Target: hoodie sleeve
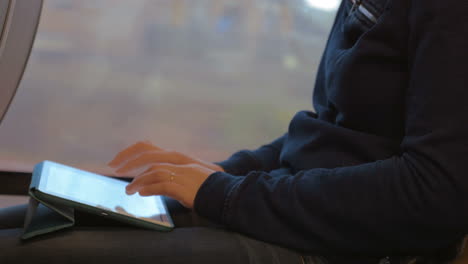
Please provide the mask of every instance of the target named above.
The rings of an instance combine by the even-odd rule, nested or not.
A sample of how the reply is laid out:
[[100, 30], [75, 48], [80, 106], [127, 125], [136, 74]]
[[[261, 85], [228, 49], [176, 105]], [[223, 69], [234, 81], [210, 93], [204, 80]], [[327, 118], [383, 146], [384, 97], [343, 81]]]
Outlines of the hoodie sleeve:
[[286, 134], [281, 137], [268, 144], [264, 145], [257, 149], [252, 151], [250, 150], [242, 150], [233, 154], [231, 157], [224, 161], [215, 163], [222, 167], [227, 173], [234, 175], [246, 175], [248, 172], [256, 170], [268, 172], [279, 167], [280, 167], [279, 157], [283, 144], [285, 137], [288, 135]]

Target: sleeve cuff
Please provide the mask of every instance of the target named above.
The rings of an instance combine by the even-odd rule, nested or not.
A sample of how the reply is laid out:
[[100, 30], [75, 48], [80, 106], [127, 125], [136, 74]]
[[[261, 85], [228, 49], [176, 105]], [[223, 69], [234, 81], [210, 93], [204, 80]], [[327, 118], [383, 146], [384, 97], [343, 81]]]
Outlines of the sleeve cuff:
[[222, 172], [215, 172], [209, 176], [201, 186], [196, 195], [194, 203], [194, 210], [200, 215], [218, 223], [225, 224], [225, 216], [229, 206], [232, 194], [243, 180], [243, 177], [238, 177]]
[[224, 161], [220, 162], [214, 162], [223, 168], [225, 172], [230, 173], [228, 174], [239, 176], [244, 175], [251, 171], [260, 169], [261, 165], [252, 152], [247, 150], [243, 150], [234, 154], [228, 159]]

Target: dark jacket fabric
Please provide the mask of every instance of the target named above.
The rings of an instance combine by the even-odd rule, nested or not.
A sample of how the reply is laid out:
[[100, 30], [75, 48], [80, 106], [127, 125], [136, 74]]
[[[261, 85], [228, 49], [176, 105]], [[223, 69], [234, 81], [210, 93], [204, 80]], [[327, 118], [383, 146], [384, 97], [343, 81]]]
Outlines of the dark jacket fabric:
[[446, 247], [464, 235], [468, 224], [468, 1], [451, 0], [368, 0], [358, 1], [344, 0], [340, 7], [321, 61], [314, 90], [313, 101], [315, 111], [300, 111], [294, 116], [285, 135], [256, 150], [243, 150], [221, 163], [226, 172], [215, 172], [204, 182], [195, 199], [195, 209], [198, 213], [231, 229], [259, 239], [311, 254], [340, 252], [344, 254], [419, 254]]

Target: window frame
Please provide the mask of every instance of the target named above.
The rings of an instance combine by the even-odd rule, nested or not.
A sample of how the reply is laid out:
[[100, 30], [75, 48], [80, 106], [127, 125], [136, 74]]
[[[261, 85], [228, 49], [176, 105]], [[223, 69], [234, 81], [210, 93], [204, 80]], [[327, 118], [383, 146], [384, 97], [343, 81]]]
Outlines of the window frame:
[[18, 172], [0, 171], [0, 177], [1, 181], [0, 188], [0, 195], [27, 195], [29, 187], [31, 181], [32, 173]]
[[0, 83], [2, 86], [2, 93], [0, 97], [0, 125], [9, 107], [12, 101], [20, 82], [26, 67], [33, 44], [39, 23], [43, 2], [43, 0], [28, 1], [16, 0], [0, 0], [0, 8], [4, 8], [0, 15], [0, 30]]

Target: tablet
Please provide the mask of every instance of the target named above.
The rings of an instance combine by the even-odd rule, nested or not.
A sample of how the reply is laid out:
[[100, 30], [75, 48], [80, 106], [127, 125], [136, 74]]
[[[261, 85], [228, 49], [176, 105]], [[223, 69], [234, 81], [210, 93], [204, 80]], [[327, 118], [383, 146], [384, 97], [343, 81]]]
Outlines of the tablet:
[[128, 182], [77, 169], [50, 161], [44, 161], [36, 165], [33, 174], [33, 180], [35, 188], [34, 193], [39, 199], [68, 206], [104, 216], [139, 226], [158, 230], [167, 231], [172, 230], [174, 226], [162, 196], [141, 196], [137, 193], [132, 195], [126, 195], [125, 188]]

